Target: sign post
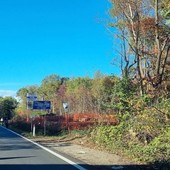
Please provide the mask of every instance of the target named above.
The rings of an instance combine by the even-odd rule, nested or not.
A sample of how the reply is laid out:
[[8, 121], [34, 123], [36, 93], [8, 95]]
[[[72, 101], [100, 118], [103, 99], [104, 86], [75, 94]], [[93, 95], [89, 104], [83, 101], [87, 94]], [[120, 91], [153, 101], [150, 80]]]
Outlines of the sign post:
[[43, 116], [44, 120], [44, 137], [46, 134], [46, 115]]
[[31, 129], [33, 136], [34, 138], [35, 136], [35, 131], [36, 127], [35, 126], [35, 122], [33, 118], [31, 121]]
[[66, 118], [66, 126], [69, 133], [70, 133], [69, 122], [69, 112], [68, 114], [69, 110], [69, 105], [66, 101], [65, 103], [64, 101], [63, 106], [65, 112]]
[[[33, 108], [33, 102], [37, 100], [37, 95], [35, 94], [27, 94], [27, 108], [28, 110], [32, 110]], [[33, 135], [34, 137], [35, 135], [35, 124], [33, 120], [32, 119], [32, 115], [31, 118], [31, 131]]]
[[[51, 108], [51, 102], [49, 101], [37, 101], [37, 96], [34, 94], [27, 94], [27, 109], [32, 110], [48, 110], [48, 112]], [[36, 127], [35, 126], [35, 122], [33, 118], [32, 117], [31, 115], [31, 130], [34, 137], [35, 135], [35, 131]], [[44, 114], [44, 136], [46, 133], [46, 117]]]
[[[33, 109], [38, 110], [48, 110], [48, 112], [51, 108], [51, 102], [49, 101], [34, 101], [33, 104]], [[43, 116], [44, 120], [44, 135], [46, 135], [46, 115]]]

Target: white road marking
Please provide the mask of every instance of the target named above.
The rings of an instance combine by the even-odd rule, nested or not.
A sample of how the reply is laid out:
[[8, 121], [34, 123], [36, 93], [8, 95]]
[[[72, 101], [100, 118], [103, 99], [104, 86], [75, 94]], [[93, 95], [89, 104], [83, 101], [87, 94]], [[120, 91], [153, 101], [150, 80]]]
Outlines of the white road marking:
[[34, 144], [50, 153], [59, 158], [63, 160], [76, 168], [80, 170], [88, 170], [84, 168], [76, 163], [72, 161], [57, 153], [39, 144], [21, 135], [13, 131], [2, 126], [1, 127], [17, 135], [18, 136], [19, 136], [24, 139]]

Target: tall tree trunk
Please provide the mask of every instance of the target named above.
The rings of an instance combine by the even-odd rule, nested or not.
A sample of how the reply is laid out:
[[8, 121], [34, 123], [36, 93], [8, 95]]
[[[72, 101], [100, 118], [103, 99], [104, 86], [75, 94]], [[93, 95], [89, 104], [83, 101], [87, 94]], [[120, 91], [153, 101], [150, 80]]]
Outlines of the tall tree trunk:
[[157, 58], [155, 74], [156, 78], [155, 86], [156, 88], [158, 87], [162, 84], [163, 78], [164, 73], [166, 64], [167, 62], [168, 55], [169, 53], [170, 45], [168, 45], [169, 41], [170, 40], [168, 34], [167, 36], [164, 40], [164, 42], [163, 43], [161, 39], [160, 38], [160, 27], [159, 10], [159, 1], [157, 0], [155, 0], [155, 31], [156, 41], [157, 51], [158, 49], [157, 54]]
[[137, 70], [139, 78], [140, 90], [140, 94], [143, 95], [144, 93], [143, 80], [143, 76], [141, 75], [143, 75], [141, 67], [141, 63], [139, 51], [139, 39], [140, 33], [139, 26], [140, 28], [139, 24], [140, 25], [139, 15], [137, 9], [136, 10], [133, 15], [130, 3], [129, 5], [130, 17], [130, 21], [132, 28], [133, 38], [135, 43], [133, 44], [135, 44], [134, 47], [137, 63]]
[[157, 55], [156, 70], [155, 69], [156, 73], [156, 75], [157, 77], [160, 73], [161, 57], [161, 47], [160, 43], [159, 28], [159, 22], [158, 7], [158, 0], [155, 0], [155, 33], [156, 37], [157, 51], [158, 49]]

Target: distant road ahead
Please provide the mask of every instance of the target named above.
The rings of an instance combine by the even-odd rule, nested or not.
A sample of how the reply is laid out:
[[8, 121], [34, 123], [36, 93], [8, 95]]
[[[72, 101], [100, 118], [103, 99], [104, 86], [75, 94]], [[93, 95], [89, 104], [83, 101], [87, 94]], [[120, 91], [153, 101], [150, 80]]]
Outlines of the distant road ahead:
[[69, 160], [59, 155], [59, 157], [57, 156], [58, 154], [53, 153], [49, 153], [49, 152], [45, 150], [31, 142], [4, 128], [4, 127], [0, 126], [0, 170], [79, 170], [85, 170], [84, 168]]

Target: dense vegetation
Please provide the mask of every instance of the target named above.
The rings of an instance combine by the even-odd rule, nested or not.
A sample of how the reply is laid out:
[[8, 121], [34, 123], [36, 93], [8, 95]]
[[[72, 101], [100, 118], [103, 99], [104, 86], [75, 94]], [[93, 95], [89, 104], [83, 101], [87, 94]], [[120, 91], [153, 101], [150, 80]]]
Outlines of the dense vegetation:
[[0, 97], [0, 116], [1, 124], [5, 123], [6, 126], [8, 126], [8, 120], [9, 120], [15, 116], [15, 109], [17, 108], [17, 104], [18, 104], [17, 100], [11, 97]]
[[[114, 76], [101, 76], [91, 79], [86, 77], [82, 78], [68, 79], [62, 83], [57, 83], [62, 79], [57, 79], [56, 88], [56, 92], [54, 93], [53, 108], [51, 111], [59, 116], [64, 114], [62, 104], [63, 100], [69, 102], [71, 114], [80, 113], [86, 113], [106, 115], [108, 114], [115, 115], [120, 123], [117, 126], [105, 125], [101, 123], [97, 127], [91, 129], [91, 138], [95, 143], [108, 149], [114, 152], [120, 150], [125, 154], [125, 153], [138, 160], [147, 162], [160, 161], [169, 161], [170, 145], [169, 146], [170, 124], [170, 117], [169, 113], [170, 105], [169, 90], [164, 91], [166, 94], [159, 90], [156, 94], [150, 93], [140, 96], [138, 92], [138, 87], [132, 80], [123, 78], [121, 79]], [[43, 87], [36, 87], [31, 86], [20, 90], [19, 93], [25, 91], [25, 98], [30, 89], [35, 91], [30, 91], [41, 95], [42, 91], [38, 91]], [[28, 110], [23, 109], [26, 103], [23, 106], [24, 100], [24, 96], [22, 102], [18, 110], [19, 115], [24, 115], [24, 113], [31, 114]], [[48, 77], [48, 79], [52, 77], [59, 77], [54, 75], [53, 75]], [[46, 94], [48, 94], [48, 88], [43, 88], [46, 89]], [[50, 83], [46, 87], [50, 87], [51, 80]], [[55, 126], [56, 130], [59, 127]], [[55, 134], [52, 131], [51, 134]]]
[[[43, 80], [40, 86], [32, 86], [21, 88], [17, 93], [22, 101], [17, 109], [17, 113], [28, 118], [32, 113], [26, 109], [26, 97], [27, 93], [32, 94], [37, 94], [38, 98], [52, 101], [52, 108], [51, 112], [57, 115], [63, 115], [64, 113], [62, 102], [69, 102], [69, 113], [90, 113], [103, 115], [110, 114], [116, 116], [119, 122], [117, 126], [103, 124], [99, 124], [91, 129], [90, 137], [93, 142], [114, 152], [118, 151], [140, 161], [153, 163], [157, 161], [161, 167], [170, 163], [170, 5], [169, 0], [156, 1], [148, 0], [111, 0], [112, 8], [109, 10], [113, 20], [109, 25], [118, 31], [115, 32], [120, 43], [120, 64], [123, 76], [119, 77], [113, 75], [107, 76], [97, 71], [93, 78], [85, 77], [73, 78], [61, 77], [58, 75], [50, 75]], [[36, 114], [42, 114], [38, 112]]]

